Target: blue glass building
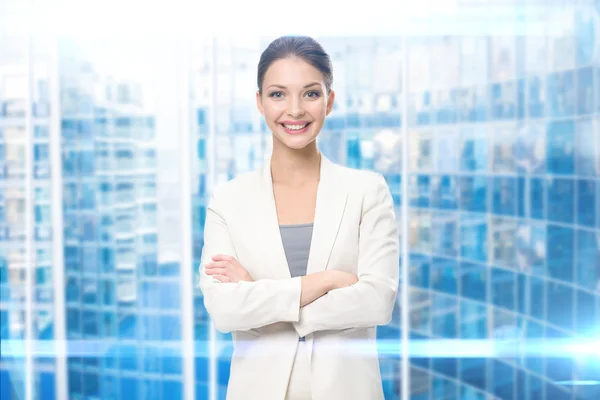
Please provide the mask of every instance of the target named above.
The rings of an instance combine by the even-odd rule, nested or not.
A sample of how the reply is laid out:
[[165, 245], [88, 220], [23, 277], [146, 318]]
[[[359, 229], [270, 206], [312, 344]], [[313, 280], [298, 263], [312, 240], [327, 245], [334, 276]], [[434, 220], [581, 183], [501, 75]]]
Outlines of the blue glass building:
[[[535, 11], [505, 23], [500, 33], [469, 20], [478, 8], [465, 9], [463, 24], [476, 26], [457, 33], [432, 14], [429, 33], [367, 37], [318, 36], [333, 61], [336, 103], [318, 140], [321, 151], [333, 161], [354, 168], [374, 170], [386, 176], [396, 207], [399, 231], [408, 233], [398, 300], [390, 325], [378, 329], [381, 368], [386, 399], [400, 399], [404, 387], [412, 399], [594, 400], [600, 398], [600, 172], [600, 1], [561, 6], [519, 0], [499, 2], [522, 13], [528, 5]], [[77, 47], [65, 39], [57, 49], [51, 41], [36, 37], [30, 53], [22, 36], [3, 36], [1, 28], [0, 53], [0, 379], [0, 398], [23, 400], [65, 398], [224, 399], [229, 378], [230, 336], [218, 334], [211, 325], [197, 282], [206, 209], [214, 185], [258, 167], [270, 150], [271, 135], [255, 108], [256, 66], [261, 52], [274, 37], [193, 37], [183, 44], [109, 41], [98, 47], [87, 41]], [[132, 72], [124, 73], [148, 46], [153, 57]], [[400, 354], [402, 339], [410, 339], [409, 354]], [[160, 257], [165, 241], [176, 244]], [[155, 81], [143, 76], [156, 68]]]

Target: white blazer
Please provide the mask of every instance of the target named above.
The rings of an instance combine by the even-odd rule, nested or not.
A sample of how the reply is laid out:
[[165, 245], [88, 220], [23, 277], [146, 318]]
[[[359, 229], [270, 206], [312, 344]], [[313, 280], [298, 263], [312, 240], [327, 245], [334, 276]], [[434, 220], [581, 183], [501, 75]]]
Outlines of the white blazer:
[[[205, 227], [205, 240], [200, 268], [200, 286], [206, 307], [217, 330], [232, 333], [234, 349], [227, 395], [227, 400], [284, 400], [299, 339], [304, 336], [310, 351], [312, 400], [375, 400], [384, 398], [376, 346], [376, 326], [389, 324], [397, 295], [399, 274], [399, 243], [393, 201], [388, 187], [382, 176], [374, 172], [355, 170], [337, 165], [322, 156], [312, 239], [306, 274], [326, 270], [342, 270], [356, 274], [360, 280], [350, 287], [334, 290], [300, 309], [301, 277], [291, 278], [280, 235], [269, 160], [261, 170], [243, 174], [217, 187], [208, 206]], [[206, 275], [203, 266], [216, 254], [233, 255], [253, 278], [255, 282], [221, 283]]]

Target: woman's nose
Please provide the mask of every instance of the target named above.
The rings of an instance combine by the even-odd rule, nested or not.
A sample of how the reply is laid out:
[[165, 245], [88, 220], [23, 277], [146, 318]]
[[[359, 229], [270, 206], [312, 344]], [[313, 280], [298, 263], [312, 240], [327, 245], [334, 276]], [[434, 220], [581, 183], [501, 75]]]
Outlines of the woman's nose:
[[304, 114], [304, 111], [299, 100], [291, 100], [289, 104], [288, 111], [287, 109], [288, 114], [292, 117], [296, 117], [300, 116]]

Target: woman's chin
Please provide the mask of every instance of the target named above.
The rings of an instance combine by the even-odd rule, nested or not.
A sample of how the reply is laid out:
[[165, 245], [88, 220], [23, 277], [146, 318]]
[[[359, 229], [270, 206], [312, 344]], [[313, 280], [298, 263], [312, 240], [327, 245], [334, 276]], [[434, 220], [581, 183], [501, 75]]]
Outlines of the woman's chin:
[[283, 138], [279, 137], [279, 141], [285, 146], [291, 149], [297, 150], [301, 150], [309, 145], [313, 142], [315, 138], [306, 136], [300, 136], [295, 137], [287, 137]]

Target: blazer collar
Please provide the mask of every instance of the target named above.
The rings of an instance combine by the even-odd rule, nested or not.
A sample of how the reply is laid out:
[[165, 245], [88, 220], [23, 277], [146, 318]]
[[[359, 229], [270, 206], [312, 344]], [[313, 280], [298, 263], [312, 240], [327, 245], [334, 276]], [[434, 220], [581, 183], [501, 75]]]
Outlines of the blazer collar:
[[[338, 233], [346, 205], [348, 190], [342, 184], [339, 167], [333, 163], [321, 153], [320, 180], [318, 185], [313, 230], [307, 269], [307, 274], [318, 272], [326, 269], [333, 246]], [[274, 259], [268, 263], [273, 277], [277, 279], [283, 279], [291, 277], [281, 238], [273, 189], [271, 169], [271, 157], [268, 157], [261, 172], [261, 187], [265, 206], [263, 215], [265, 226], [261, 231], [265, 234], [264, 240], [268, 245], [269, 253]]]

